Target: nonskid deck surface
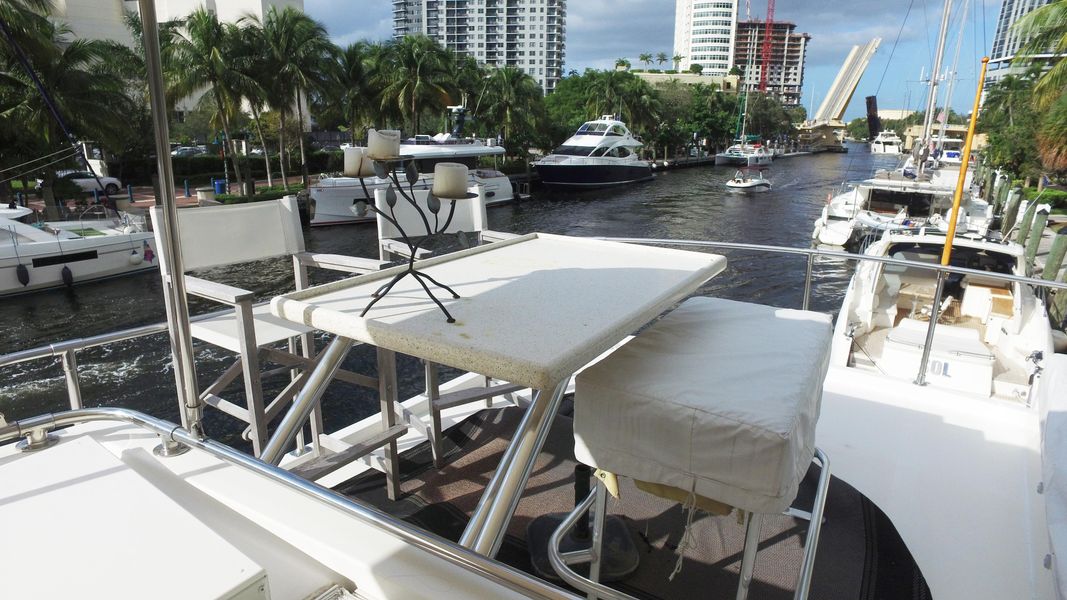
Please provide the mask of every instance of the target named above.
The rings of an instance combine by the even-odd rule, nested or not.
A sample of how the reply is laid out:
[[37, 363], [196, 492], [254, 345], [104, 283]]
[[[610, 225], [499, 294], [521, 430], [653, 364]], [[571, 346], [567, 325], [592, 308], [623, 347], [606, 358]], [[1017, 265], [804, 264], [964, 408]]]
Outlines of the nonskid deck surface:
[[[402, 454], [403, 496], [396, 502], [389, 501], [384, 494], [383, 476], [373, 471], [338, 486], [336, 490], [457, 542], [522, 413], [516, 408], [482, 411], [447, 433], [445, 469], [434, 470], [428, 443]], [[675, 567], [678, 545], [684, 532], [686, 513], [681, 505], [637, 491], [630, 480], [622, 478], [622, 500], [608, 500], [610, 513], [623, 516], [641, 556], [638, 571], [613, 587], [641, 598], [734, 598], [744, 534], [735, 514], [714, 518], [698, 511], [693, 526], [695, 544], [686, 550], [682, 571], [671, 582], [667, 578]], [[810, 595], [813, 599], [896, 598], [929, 598], [929, 590], [891, 523], [877, 508], [844, 482], [832, 481]], [[506, 535], [498, 559], [533, 574], [526, 542], [526, 527], [533, 518], [548, 513], [569, 511], [573, 506], [573, 437], [570, 417], [558, 416]], [[807, 523], [781, 514], [765, 519], [750, 599], [792, 598]], [[810, 504], [810, 494], [804, 486], [795, 506], [805, 510]]]

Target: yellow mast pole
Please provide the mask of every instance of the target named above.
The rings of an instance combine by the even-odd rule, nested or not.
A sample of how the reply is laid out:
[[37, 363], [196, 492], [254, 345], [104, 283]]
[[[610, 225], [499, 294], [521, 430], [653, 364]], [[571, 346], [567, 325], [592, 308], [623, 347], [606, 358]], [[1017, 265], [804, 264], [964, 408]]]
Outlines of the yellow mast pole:
[[982, 65], [978, 81], [976, 93], [961, 160], [961, 165], [954, 195], [949, 227], [940, 264], [947, 266], [950, 262], [953, 241], [954, 237], [971, 154], [971, 148], [976, 127], [981, 96], [983, 90], [984, 80], [989, 58], [984, 56], [981, 61]]

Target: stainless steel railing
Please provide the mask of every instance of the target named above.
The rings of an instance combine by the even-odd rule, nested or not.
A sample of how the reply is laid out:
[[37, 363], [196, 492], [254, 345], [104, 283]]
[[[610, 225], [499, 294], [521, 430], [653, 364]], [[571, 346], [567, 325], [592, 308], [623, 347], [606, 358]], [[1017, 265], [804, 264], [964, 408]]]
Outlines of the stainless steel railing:
[[99, 421], [116, 421], [130, 423], [159, 435], [163, 443], [176, 443], [205, 452], [224, 462], [240, 467], [333, 508], [361, 522], [467, 571], [481, 576], [518, 593], [531, 598], [572, 599], [576, 597], [561, 589], [432, 534], [299, 477], [279, 467], [268, 464], [221, 443], [192, 434], [175, 424], [133, 410], [117, 408], [91, 408], [39, 416], [0, 425], [0, 444], [35, 433], [41, 435], [61, 427]]
[[[596, 239], [629, 243], [696, 248], [725, 249], [803, 256], [806, 260], [802, 308], [809, 309], [812, 290], [813, 271], [816, 257], [872, 262], [928, 270], [940, 274], [955, 273], [1018, 283], [1045, 290], [1056, 289], [1067, 289], [1067, 282], [1058, 282], [1017, 275], [992, 273], [985, 271], [847, 252], [814, 248], [799, 248], [743, 243], [653, 238], [597, 237]], [[63, 367], [71, 409], [83, 408], [76, 353], [82, 350], [164, 332], [168, 329], [166, 323], [157, 323], [126, 330], [60, 342], [0, 356], [0, 368], [27, 361], [58, 357]], [[932, 315], [920, 371], [915, 383], [925, 383], [925, 366], [928, 362], [932, 339], [937, 320], [936, 315]], [[942, 286], [937, 287], [932, 309], [939, 310], [942, 299]], [[192, 317], [192, 322], [213, 317], [225, 311]]]

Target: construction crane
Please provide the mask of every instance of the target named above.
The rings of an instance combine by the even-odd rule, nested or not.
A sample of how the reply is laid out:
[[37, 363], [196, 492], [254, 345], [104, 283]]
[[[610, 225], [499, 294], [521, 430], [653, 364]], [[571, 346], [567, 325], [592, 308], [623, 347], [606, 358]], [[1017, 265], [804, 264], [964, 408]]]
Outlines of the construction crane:
[[765, 93], [767, 89], [772, 49], [772, 42], [773, 22], [775, 7], [775, 0], [768, 0], [765, 32], [762, 49], [762, 63], [759, 87], [760, 92]]

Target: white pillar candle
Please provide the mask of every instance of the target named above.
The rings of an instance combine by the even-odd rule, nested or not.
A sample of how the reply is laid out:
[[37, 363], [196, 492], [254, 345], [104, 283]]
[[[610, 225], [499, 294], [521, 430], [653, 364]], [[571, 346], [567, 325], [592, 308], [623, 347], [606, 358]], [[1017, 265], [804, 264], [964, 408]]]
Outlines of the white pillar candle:
[[367, 155], [366, 149], [359, 147], [349, 147], [344, 149], [344, 159], [343, 174], [348, 177], [367, 177], [374, 174], [372, 162]]
[[434, 195], [440, 198], [464, 198], [468, 192], [468, 169], [464, 164], [443, 162], [436, 164], [434, 172], [434, 179], [432, 191]]
[[400, 135], [400, 131], [394, 130], [384, 130], [378, 131], [372, 129], [368, 131], [368, 139], [367, 154], [376, 159], [399, 157]]

